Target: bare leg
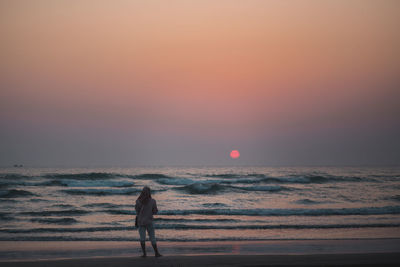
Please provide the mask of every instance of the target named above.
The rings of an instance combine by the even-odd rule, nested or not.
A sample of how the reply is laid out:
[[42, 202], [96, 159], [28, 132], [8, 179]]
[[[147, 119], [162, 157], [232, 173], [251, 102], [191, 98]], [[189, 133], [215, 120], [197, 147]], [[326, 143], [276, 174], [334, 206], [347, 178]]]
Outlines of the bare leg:
[[143, 241], [140, 242], [143, 254], [141, 257], [146, 257], [147, 256], [146, 251], [146, 249], [145, 242], [141, 242]]
[[155, 244], [152, 243], [153, 248], [155, 253], [155, 257], [161, 257], [162, 256], [159, 252], [156, 244], [154, 243]]
[[152, 245], [155, 253], [155, 257], [159, 257], [162, 256], [159, 252], [157, 247], [155, 235], [154, 227], [153, 223], [152, 223], [148, 225], [147, 229], [151, 242]]

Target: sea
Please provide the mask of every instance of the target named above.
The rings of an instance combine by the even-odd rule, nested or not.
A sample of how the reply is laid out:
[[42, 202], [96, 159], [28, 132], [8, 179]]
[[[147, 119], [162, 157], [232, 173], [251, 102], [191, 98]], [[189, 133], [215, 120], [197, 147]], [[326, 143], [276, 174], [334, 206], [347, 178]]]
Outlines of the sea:
[[354, 239], [381, 239], [400, 238], [400, 167], [375, 168], [371, 167], [214, 167], [207, 166], [180, 167], [159, 167], [111, 168], [0, 168], [0, 241], [137, 241], [139, 237], [135, 225], [135, 202], [144, 186], [150, 187], [159, 211], [154, 217], [157, 240], [176, 242], [219, 241], [297, 240]]

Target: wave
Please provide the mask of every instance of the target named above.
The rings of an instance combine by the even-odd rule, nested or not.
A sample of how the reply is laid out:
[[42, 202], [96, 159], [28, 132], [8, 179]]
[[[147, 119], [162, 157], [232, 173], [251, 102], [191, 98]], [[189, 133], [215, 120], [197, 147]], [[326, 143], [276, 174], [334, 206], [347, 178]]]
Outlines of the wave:
[[293, 190], [292, 188], [276, 185], [274, 186], [251, 186], [245, 187], [231, 186], [231, 188], [247, 191], [259, 191], [276, 192], [285, 191], [289, 191]]
[[318, 184], [334, 182], [377, 182], [375, 179], [359, 177], [339, 176], [329, 176], [309, 175], [301, 175], [303, 176], [281, 177], [267, 177], [262, 179], [262, 182], [271, 183], [287, 183], [310, 184], [314, 184], [312, 183]]
[[20, 190], [12, 189], [10, 190], [0, 190], [0, 198], [10, 198], [23, 197], [34, 196], [36, 195], [30, 192], [25, 190]]
[[84, 172], [82, 173], [62, 173], [64, 174], [56, 173], [52, 173], [43, 175], [42, 177], [46, 178], [55, 179], [62, 179], [85, 180], [105, 180], [115, 178], [121, 178], [144, 179], [152, 179], [169, 178], [173, 178], [169, 176], [164, 174], [158, 173], [146, 173], [134, 175], [128, 174], [109, 172]]
[[8, 187], [9, 185], [10, 184], [0, 183], [0, 189], [3, 189]]
[[[224, 178], [222, 179], [214, 179], [203, 181], [204, 182], [224, 184], [258, 184], [262, 183], [283, 184], [319, 184], [337, 182], [377, 182], [377, 180], [369, 178], [355, 177], [329, 176], [304, 175], [300, 176], [284, 177], [270, 177], [266, 175], [262, 174], [246, 174], [248, 175], [231, 174], [227, 175], [223, 174], [218, 175], [206, 175], [206, 177], [219, 178]], [[171, 185], [182, 185], [190, 183], [190, 179], [182, 178], [173, 178], [166, 180], [158, 181], [159, 183]]]
[[299, 204], [312, 205], [317, 204], [321, 204], [324, 202], [320, 202], [308, 199], [302, 199], [295, 201], [295, 203]]
[[382, 223], [383, 224], [347, 224], [313, 225], [281, 225], [283, 224], [275, 225], [196, 225], [176, 224], [172, 224], [156, 225], [157, 229], [178, 229], [176, 230], [183, 229], [193, 229], [200, 230], [202, 229], [207, 230], [205, 229], [214, 230], [212, 229], [221, 230], [239, 230], [262, 229], [331, 229], [340, 228], [338, 229], [347, 228], [372, 228], [395, 227], [400, 227], [400, 223], [390, 223], [386, 224]]
[[44, 199], [34, 198], [32, 198], [28, 201], [33, 202], [50, 202], [50, 200]]
[[323, 175], [295, 175], [286, 177], [282, 177], [270, 176], [266, 174], [258, 173], [240, 174], [232, 173], [230, 174], [211, 174], [205, 175], [205, 177], [218, 178], [223, 178], [220, 180], [212, 180], [216, 183], [229, 184], [234, 184], [238, 183], [246, 184], [272, 183], [277, 184], [317, 184], [337, 182], [380, 182], [373, 178], [369, 177], [347, 176]]
[[44, 217], [49, 216], [75, 216], [84, 215], [90, 213], [90, 211], [77, 209], [70, 209], [68, 210], [53, 210], [41, 211], [21, 212], [20, 214], [24, 215], [35, 216], [40, 216]]
[[[80, 173], [49, 173], [41, 175], [35, 175], [29, 176], [20, 174], [8, 173], [0, 174], [0, 178], [6, 178], [3, 180], [9, 180], [15, 182], [20, 179], [39, 178], [53, 179], [53, 181], [47, 181], [41, 184], [35, 184], [37, 185], [72, 186], [73, 181], [88, 180], [108, 180], [114, 178], [121, 178], [157, 180], [160, 184], [171, 185], [186, 185], [190, 183], [191, 179], [185, 178], [180, 178], [172, 177], [162, 173], [148, 173], [136, 174], [136, 175], [112, 172], [82, 172]], [[250, 173], [246, 174], [236, 173], [223, 173], [221, 174], [211, 174], [199, 175], [203, 177], [221, 178], [221, 180], [215, 180], [215, 182], [231, 184], [238, 183], [306, 183], [318, 183], [341, 182], [363, 182], [367, 181], [372, 182], [378, 182], [372, 174], [367, 177], [350, 176], [320, 175], [294, 175], [287, 177], [276, 177], [261, 173]], [[0, 186], [5, 186], [8, 184], [3, 182]]]
[[208, 181], [208, 182], [197, 183], [191, 184], [181, 187], [176, 187], [175, 189], [184, 191], [190, 194], [215, 194], [227, 191], [237, 190], [248, 191], [262, 191], [275, 192], [292, 190], [291, 188], [279, 186], [278, 185], [272, 186], [249, 186], [245, 187], [226, 185], [221, 184], [217, 183], [212, 183]]
[[73, 187], [131, 187], [135, 184], [131, 181], [126, 181], [94, 180], [77, 180], [63, 179], [61, 180], [54, 180], [48, 181], [41, 183], [35, 184], [33, 185], [40, 186], [54, 186]]
[[143, 173], [145, 174], [134, 175], [133, 178], [140, 179], [151, 179], [168, 178], [172, 178], [169, 176], [164, 174], [156, 173]]
[[76, 219], [72, 218], [33, 218], [29, 221], [42, 223], [49, 224], [67, 225], [69, 225], [74, 224], [78, 222]]
[[64, 184], [62, 180], [52, 180], [43, 182], [39, 183], [34, 184], [37, 186], [66, 186], [65, 183]]
[[238, 179], [233, 179], [215, 180], [211, 180], [218, 183], [227, 184], [256, 184], [263, 183], [265, 178], [261, 179], [257, 178], [236, 178]]
[[24, 181], [20, 179], [21, 180], [12, 180], [6, 179], [8, 180], [4, 180], [0, 181], [0, 188], [14, 187], [19, 186], [26, 186], [35, 185], [34, 183], [28, 182], [24, 182]]
[[316, 182], [318, 183], [322, 181], [316, 178], [313, 182], [310, 178], [304, 177], [267, 177], [260, 180], [261, 182], [270, 183], [289, 183], [298, 184], [298, 183], [302, 184], [306, 184]]
[[90, 195], [97, 196], [116, 195], [130, 195], [137, 194], [142, 191], [140, 190], [142, 189], [129, 188], [131, 189], [100, 189], [89, 188], [85, 189], [73, 189], [59, 190], [62, 192], [71, 195]]
[[0, 179], [23, 179], [28, 178], [31, 176], [21, 175], [23, 174], [7, 173], [0, 173]]
[[[154, 220], [156, 223], [161, 222], [218, 222], [238, 222], [241, 220], [233, 219], [222, 218], [214, 219], [202, 219], [198, 218], [194, 219], [186, 218], [155, 218]], [[157, 228], [158, 226], [160, 224], [157, 224]]]
[[242, 176], [240, 174], [236, 174], [232, 173], [230, 174], [209, 174], [205, 175], [205, 177], [209, 177], [224, 178], [234, 178]]
[[220, 174], [206, 174], [205, 177], [225, 178], [246, 178], [250, 177], [259, 178], [264, 178], [269, 177], [265, 174], [261, 173], [249, 173], [245, 174], [237, 173], [224, 173]]
[[370, 177], [381, 178], [385, 178], [385, 180], [396, 181], [400, 179], [400, 173], [396, 173], [398, 174], [373, 174], [369, 175]]
[[276, 177], [261, 173], [257, 173], [241, 174], [232, 173], [228, 174], [211, 174], [205, 175], [205, 177], [222, 178], [227, 179], [231, 179], [240, 178], [236, 181], [245, 180], [248, 178], [259, 178], [253, 181], [275, 182], [282, 183], [322, 183], [336, 181], [350, 182], [369, 181], [378, 181], [370, 177], [346, 176], [324, 175], [296, 175], [285, 177]]
[[86, 227], [72, 228], [44, 228], [22, 229], [0, 229], [0, 233], [53, 233], [69, 233], [84, 232], [88, 232], [109, 231], [115, 231], [128, 230], [132, 230], [136, 228], [134, 226], [124, 227], [126, 226], [121, 227], [117, 227], [113, 226], [115, 227], [90, 227], [84, 228]]
[[226, 189], [228, 187], [215, 183], [196, 183], [188, 185], [182, 187], [178, 187], [175, 189], [180, 190], [182, 190], [190, 194], [215, 194], [218, 192], [220, 192]]
[[[227, 185], [234, 184], [257, 184], [263, 182], [263, 180], [252, 178], [254, 179], [244, 178], [239, 178], [237, 179], [217, 179], [201, 180], [201, 183], [206, 184], [204, 183], [208, 183], [213, 184], [211, 183], [220, 184], [229, 184]], [[163, 185], [188, 185], [197, 183], [194, 180], [186, 178], [174, 178], [170, 177], [172, 178], [164, 178], [156, 179], [156, 182]]]
[[92, 203], [90, 204], [86, 204], [82, 206], [89, 208], [94, 208], [98, 207], [103, 208], [107, 208], [112, 209], [119, 208], [122, 206], [120, 205], [109, 203]]
[[[400, 227], [400, 223], [380, 223], [374, 224], [333, 224], [311, 225], [281, 225], [283, 224], [275, 225], [197, 225], [175, 224], [158, 224], [156, 229], [193, 230], [234, 230], [267, 229], [333, 229], [356, 228], [377, 228], [396, 227]], [[108, 227], [89, 227], [67, 228], [41, 228], [19, 229], [0, 229], [0, 233], [10, 233], [14, 234], [29, 233], [71, 233], [94, 232], [123, 231], [128, 231], [135, 230], [136, 227], [132, 226], [110, 226]], [[68, 220], [72, 218], [64, 218]]]
[[83, 180], [110, 179], [116, 177], [121, 177], [121, 174], [114, 173], [100, 172], [89, 172], [87, 173], [74, 173], [76, 174], [71, 173], [59, 174], [60, 173], [48, 174], [42, 176], [46, 178], [61, 179], [72, 179]]
[[[375, 207], [353, 208], [312, 209], [236, 209], [201, 209], [179, 210], [162, 210], [158, 212], [158, 215], [228, 215], [241, 216], [239, 215], [248, 216], [328, 216], [365, 215], [375, 215], [396, 214], [400, 214], [400, 206], [387, 206], [383, 207]], [[111, 214], [128, 215], [132, 215], [136, 214], [133, 208], [131, 210], [115, 209], [110, 209], [100, 210], [103, 212]]]
[[103, 212], [114, 215], [136, 215], [136, 212], [133, 207], [131, 210], [112, 209], [102, 210], [102, 212]]
[[[39, 175], [26, 175], [10, 173], [0, 173], [0, 179], [7, 179], [11, 181], [0, 181], [0, 186], [15, 185], [45, 186], [49, 185], [50, 186], [55, 185], [64, 186], [68, 186], [69, 183], [77, 183], [81, 180], [106, 180], [114, 178], [148, 179], [151, 180], [155, 179], [164, 184], [174, 184], [175, 180], [178, 184], [180, 180], [191, 180], [184, 178], [176, 178], [160, 173], [148, 173], [136, 174], [136, 175], [120, 173], [112, 172], [83, 172], [79, 173], [50, 173]], [[15, 181], [21, 179], [26, 179], [28, 180], [34, 178], [42, 178], [51, 179], [51, 181], [47, 181], [40, 183], [35, 183], [27, 182], [27, 183]]]
[[224, 207], [228, 205], [221, 203], [205, 203], [203, 204], [202, 205], [202, 206], [211, 208], [216, 207]]
[[68, 208], [72, 209], [76, 207], [75, 206], [68, 204], [53, 204], [52, 207], [64, 208]]
[[10, 214], [8, 213], [0, 212], [0, 221], [10, 221], [15, 219], [14, 217], [10, 216]]
[[400, 201], [400, 195], [397, 195], [387, 198], [384, 199], [389, 200]]
[[374, 207], [352, 208], [342, 208], [320, 209], [203, 209], [181, 210], [169, 210], [159, 211], [159, 215], [236, 215], [259, 216], [321, 216], [344, 215], [372, 215], [395, 214], [400, 214], [400, 206], [387, 206], [383, 207]]
[[161, 178], [157, 180], [156, 180], [159, 184], [168, 185], [188, 185], [194, 183], [194, 181], [190, 179], [184, 178]]

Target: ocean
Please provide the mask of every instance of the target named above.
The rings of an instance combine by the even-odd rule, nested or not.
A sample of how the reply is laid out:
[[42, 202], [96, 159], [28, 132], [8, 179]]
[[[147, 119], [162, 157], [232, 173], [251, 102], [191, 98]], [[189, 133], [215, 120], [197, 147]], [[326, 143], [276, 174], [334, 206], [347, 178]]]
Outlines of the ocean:
[[280, 240], [363, 239], [400, 238], [400, 168], [342, 167], [152, 167], [130, 168], [23, 168], [0, 168], [0, 241], [138, 241], [138, 234], [134, 224], [135, 216], [134, 203], [144, 185], [151, 187], [153, 197], [157, 202], [159, 212], [155, 217], [156, 236], [158, 241], [185, 242], [208, 241], [235, 241]]

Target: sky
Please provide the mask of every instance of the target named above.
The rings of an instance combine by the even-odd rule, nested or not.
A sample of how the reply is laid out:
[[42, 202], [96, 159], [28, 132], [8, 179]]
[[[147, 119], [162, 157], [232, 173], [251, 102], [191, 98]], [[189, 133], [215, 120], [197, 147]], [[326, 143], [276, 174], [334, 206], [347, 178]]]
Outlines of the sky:
[[[180, 1], [87, 1], [40, 1], [0, 0], [0, 166], [23, 164], [27, 166], [128, 166], [151, 165], [394, 165], [400, 165], [400, 18], [400, 1], [340, 1], [232, 1], [224, 0]], [[229, 153], [235, 149], [241, 152], [238, 159], [229, 158]]]

